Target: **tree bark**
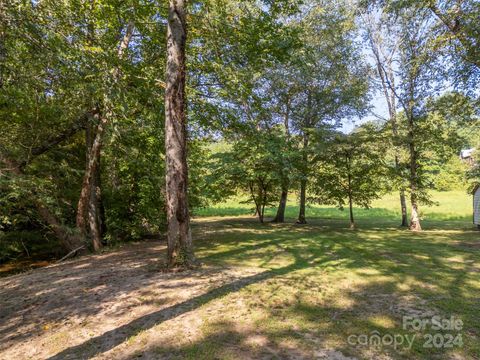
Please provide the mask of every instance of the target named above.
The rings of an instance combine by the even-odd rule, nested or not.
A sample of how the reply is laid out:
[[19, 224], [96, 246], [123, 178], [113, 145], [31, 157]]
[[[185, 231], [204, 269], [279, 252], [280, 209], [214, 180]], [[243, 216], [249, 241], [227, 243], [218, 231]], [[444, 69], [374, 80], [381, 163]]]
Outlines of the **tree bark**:
[[[392, 133], [394, 140], [398, 140], [399, 137], [397, 120], [396, 103], [394, 90], [395, 82], [394, 74], [392, 68], [391, 59], [382, 59], [379, 52], [378, 45], [375, 41], [372, 34], [369, 33], [370, 44], [376, 61], [377, 69], [381, 82], [390, 117], [390, 121], [392, 126]], [[401, 185], [399, 192], [402, 218], [401, 223], [402, 228], [408, 226], [406, 202], [405, 193], [405, 189]], [[398, 146], [394, 143], [395, 161], [395, 168], [398, 174], [400, 174], [400, 163]]]
[[[101, 151], [97, 151], [92, 155], [97, 156], [96, 162], [97, 164], [95, 171], [93, 172], [90, 187], [90, 195], [87, 214], [88, 222], [88, 234], [91, 239], [94, 251], [98, 251], [102, 248], [103, 244], [102, 240], [104, 235], [101, 222], [102, 222], [101, 215], [101, 188], [100, 157]], [[94, 128], [91, 124], [87, 129], [86, 134], [86, 140], [87, 164], [89, 164], [89, 158], [92, 153], [94, 135]]]
[[415, 194], [412, 188], [411, 201], [411, 213], [410, 226], [410, 230], [415, 231], [422, 231], [419, 215], [418, 203]]
[[302, 158], [304, 169], [304, 173], [302, 174], [302, 178], [300, 182], [300, 197], [299, 214], [297, 222], [299, 224], [307, 224], [306, 217], [306, 196], [307, 178], [306, 180], [307, 175], [308, 159], [307, 149], [309, 140], [308, 138], [308, 134], [304, 132], [303, 137], [303, 153]]
[[277, 223], [284, 223], [285, 219], [285, 214], [288, 197], [288, 187], [283, 187], [281, 193], [280, 200], [276, 215], [272, 222]]
[[299, 224], [305, 224], [307, 223], [306, 219], [306, 215], [305, 211], [306, 207], [306, 191], [307, 181], [303, 178], [300, 183], [300, 197], [299, 216], [297, 222]]
[[[89, 150], [87, 157], [87, 165], [82, 184], [80, 196], [77, 207], [76, 225], [82, 235], [87, 236], [88, 234], [87, 222], [90, 222], [88, 214], [88, 209], [91, 208], [92, 202], [95, 198], [95, 195], [92, 196], [94, 180], [97, 176], [96, 173], [99, 169], [99, 165], [103, 133], [107, 124], [107, 120], [105, 116], [100, 114], [95, 116], [100, 118], [90, 147], [87, 143]], [[99, 245], [94, 243], [94, 250]], [[94, 229], [94, 233], [98, 230]]]
[[350, 229], [355, 229], [355, 224], [353, 210], [353, 202], [352, 197], [350, 192], [349, 194], [349, 206], [350, 224]]
[[[81, 234], [86, 236], [90, 233], [92, 240], [92, 244], [95, 251], [99, 250], [102, 246], [102, 226], [100, 222], [100, 217], [104, 214], [101, 203], [100, 172], [101, 150], [104, 132], [109, 123], [109, 119], [112, 115], [111, 110], [102, 115], [98, 110], [94, 115], [97, 124], [95, 129], [92, 133], [93, 139], [87, 151], [87, 164], [86, 169], [82, 183], [81, 191], [77, 207], [76, 225]], [[127, 25], [125, 33], [120, 43], [117, 53], [118, 59], [123, 59], [125, 51], [128, 47], [133, 35], [134, 25], [131, 20]], [[117, 82], [120, 76], [120, 69], [117, 65], [112, 72], [114, 82]]]
[[414, 134], [415, 134], [413, 114], [411, 112], [408, 117], [408, 122], [409, 126], [408, 133], [408, 137], [410, 157], [410, 191], [411, 209], [410, 230], [415, 231], [420, 231], [422, 230], [420, 221], [417, 194], [418, 189], [417, 184], [418, 179], [417, 178], [417, 154], [415, 146]]
[[166, 76], [165, 105], [165, 134], [166, 156], [166, 200], [167, 222], [167, 261], [168, 267], [181, 266], [190, 267], [194, 265], [196, 261], [194, 256], [190, 225], [190, 217], [188, 203], [188, 176], [187, 155], [186, 102], [185, 89], [186, 75], [185, 52], [187, 32], [186, 15], [186, 0], [169, 0], [169, 11], [167, 33], [167, 53]]
[[[285, 174], [282, 170], [282, 190], [276, 215], [272, 222], [277, 223], [284, 223], [285, 219], [285, 214], [288, 197], [289, 181], [288, 174]], [[286, 106], [284, 118], [284, 127], [287, 140], [289, 140], [290, 136], [289, 122], [290, 114], [290, 97], [291, 96], [287, 95], [285, 106]]]

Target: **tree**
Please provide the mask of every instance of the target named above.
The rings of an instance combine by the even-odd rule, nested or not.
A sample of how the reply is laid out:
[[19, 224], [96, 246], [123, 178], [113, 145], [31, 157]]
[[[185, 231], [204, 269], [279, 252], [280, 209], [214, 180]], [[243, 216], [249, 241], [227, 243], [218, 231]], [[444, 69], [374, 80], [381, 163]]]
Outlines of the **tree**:
[[298, 165], [300, 196], [298, 223], [302, 224], [306, 223], [306, 216], [305, 211], [307, 198], [306, 194], [312, 161], [310, 135], [313, 130], [327, 125], [338, 126], [341, 120], [361, 115], [367, 107], [368, 94], [367, 67], [361, 60], [360, 53], [355, 38], [356, 31], [353, 19], [353, 13], [347, 9], [345, 5], [340, 3], [328, 4], [321, 2], [313, 1], [306, 15], [300, 24], [304, 41], [304, 49], [300, 54], [293, 70], [298, 85], [291, 101], [292, 111], [291, 115], [292, 123], [292, 130], [298, 134], [301, 145], [302, 158]]
[[190, 219], [188, 202], [187, 129], [185, 88], [186, 70], [185, 63], [186, 59], [185, 52], [187, 33], [186, 0], [169, 0], [169, 9], [167, 39], [167, 55], [165, 101], [165, 135], [166, 157], [166, 201], [167, 223], [167, 259], [168, 267], [181, 266], [192, 267], [195, 263], [190, 225]]
[[396, 81], [394, 70], [394, 62], [398, 46], [399, 36], [391, 19], [384, 13], [380, 10], [375, 12], [367, 7], [366, 11], [361, 13], [362, 22], [365, 29], [365, 36], [370, 46], [374, 61], [376, 65], [376, 71], [388, 110], [390, 126], [392, 133], [395, 171], [400, 181], [399, 193], [401, 213], [401, 227], [408, 227], [406, 196], [405, 195], [405, 189], [402, 184], [404, 175], [400, 162], [401, 151], [400, 146], [401, 141], [399, 134], [397, 120], [397, 101], [394, 89]]
[[381, 140], [380, 133], [372, 124], [366, 124], [347, 135], [335, 131], [326, 138], [323, 134], [319, 137], [319, 141], [315, 142], [317, 150], [317, 167], [314, 173], [312, 184], [312, 200], [322, 204], [336, 204], [342, 211], [346, 204], [349, 208], [350, 228], [355, 229], [353, 205], [357, 204], [365, 208], [369, 208], [372, 200], [379, 198], [386, 190], [388, 169], [384, 159], [384, 146]]
[[[100, 166], [101, 149], [105, 131], [113, 115], [112, 111], [109, 110], [105, 111], [97, 111], [95, 115], [95, 127], [87, 127], [86, 131], [87, 153], [87, 165], [82, 184], [81, 192], [77, 208], [76, 226], [85, 237], [89, 233], [91, 236], [94, 250], [97, 251], [102, 247], [102, 224], [104, 220], [101, 215], [103, 211], [101, 203]], [[119, 60], [122, 60], [131, 40], [135, 26], [131, 20], [126, 26], [125, 33], [118, 47], [117, 55]], [[120, 69], [116, 66], [112, 71], [113, 83], [117, 82], [120, 75]], [[104, 104], [108, 106], [108, 94], [104, 94]], [[87, 222], [89, 228], [87, 231]]]
[[275, 204], [277, 192], [282, 186], [283, 176], [291, 162], [289, 158], [292, 154], [283, 150], [288, 147], [285, 135], [278, 127], [265, 129], [253, 127], [239, 139], [226, 151], [214, 155], [213, 160], [212, 182], [216, 184], [216, 188], [220, 189], [222, 199], [235, 194], [236, 190], [248, 195], [247, 202], [253, 204], [255, 212], [260, 222], [264, 222], [266, 208]]

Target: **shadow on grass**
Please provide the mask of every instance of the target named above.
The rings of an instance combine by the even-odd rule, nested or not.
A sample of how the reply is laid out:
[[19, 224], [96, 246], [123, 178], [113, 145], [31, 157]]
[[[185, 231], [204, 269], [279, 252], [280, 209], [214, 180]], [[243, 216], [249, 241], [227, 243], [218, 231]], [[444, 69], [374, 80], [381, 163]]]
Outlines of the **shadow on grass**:
[[[367, 317], [359, 322], [358, 315], [390, 314], [398, 321], [405, 314], [405, 294], [412, 294], [412, 290], [401, 290], [398, 286], [402, 284], [418, 285], [413, 291], [415, 297], [426, 299], [428, 306], [448, 316], [454, 314], [464, 321], [466, 332], [479, 334], [480, 315], [477, 311], [479, 304], [478, 289], [473, 280], [478, 281], [479, 274], [474, 266], [479, 260], [479, 253], [456, 247], [456, 242], [471, 241], [473, 232], [459, 231], [455, 234], [438, 232], [412, 233], [406, 231], [369, 229], [361, 231], [346, 231], [339, 227], [332, 226], [324, 228], [312, 224], [307, 226], [260, 224], [243, 219], [225, 221], [224, 225], [210, 222], [205, 228], [212, 226], [215, 230], [215, 240], [207, 237], [196, 245], [198, 252], [203, 262], [227, 265], [247, 263], [253, 261], [267, 269], [261, 273], [234, 281], [183, 302], [138, 318], [133, 321], [52, 356], [50, 360], [74, 358], [80, 354], [84, 357], [92, 357], [106, 352], [121, 344], [131, 337], [164, 322], [194, 310], [216, 299], [241, 290], [249, 286], [275, 279], [283, 279], [288, 274], [299, 272], [292, 286], [302, 286], [302, 279], [307, 279], [311, 276], [321, 280], [320, 271], [338, 272], [342, 271], [359, 273], [366, 279], [372, 277], [371, 284], [348, 290], [352, 305], [346, 310], [328, 306], [318, 307], [306, 304], [298, 304], [290, 308], [291, 313], [313, 323], [318, 316], [340, 312], [340, 319], [345, 319], [352, 329], [344, 329], [336, 322], [332, 322], [332, 332], [361, 331], [362, 327], [354, 328], [359, 324], [369, 321]], [[182, 354], [195, 353], [203, 345], [197, 343], [175, 350]], [[220, 326], [219, 332], [204, 341], [220, 342], [229, 331]], [[426, 358], [440, 352], [432, 350], [425, 354], [423, 347], [417, 347], [413, 350], [418, 357]], [[389, 302], [379, 304], [377, 297], [381, 298], [385, 293], [389, 294]], [[380, 284], [373, 278], [379, 274], [389, 278]], [[342, 350], [351, 355], [356, 350], [346, 346]], [[283, 350], [277, 346], [275, 351], [282, 355]], [[274, 317], [275, 308], [267, 308]], [[375, 276], [364, 270], [377, 271]], [[243, 335], [239, 334], [237, 340], [242, 341]], [[243, 351], [249, 351], [247, 346]], [[198, 224], [195, 231], [199, 231]]]
[[[403, 303], [401, 284], [412, 284], [418, 288], [406, 291], [427, 300], [429, 305], [448, 315], [454, 314], [462, 318], [467, 332], [477, 337], [477, 348], [480, 334], [479, 292], [478, 288], [480, 273], [475, 265], [480, 261], [478, 249], [463, 245], [473, 243], [478, 237], [477, 232], [461, 230], [449, 231], [429, 231], [419, 234], [392, 228], [382, 229], [378, 223], [369, 223], [369, 227], [358, 231], [347, 231], [341, 220], [315, 220], [304, 226], [289, 224], [259, 224], [253, 219], [227, 219], [194, 223], [194, 236], [200, 239], [196, 245], [198, 255], [204, 263], [223, 265], [244, 265], [250, 262], [265, 269], [261, 273], [236, 280], [203, 294], [136, 319], [75, 346], [63, 350], [49, 359], [89, 358], [107, 352], [143, 331], [196, 309], [211, 301], [260, 283], [259, 291], [268, 291], [264, 284], [274, 279], [284, 286], [285, 277], [293, 277], [291, 287], [309, 288], [308, 281], [329, 281], [325, 274], [338, 273], [354, 273], [371, 280], [370, 284], [345, 291], [352, 303], [351, 309], [347, 311], [330, 306], [315, 306], [301, 303], [288, 307], [291, 316], [298, 316], [313, 324], [315, 317], [326, 315], [346, 320], [355, 328], [358, 314], [365, 313], [365, 308], [376, 305], [364, 301], [387, 292], [392, 298], [392, 304]], [[2, 340], [17, 344], [33, 336], [31, 332], [17, 333], [18, 321], [34, 324], [54, 317], [95, 316], [104, 302], [153, 283], [144, 269], [158, 263], [159, 249], [153, 248], [146, 252], [128, 252], [128, 259], [122, 258], [122, 250], [99, 258], [89, 257], [71, 264], [62, 264], [67, 271], [57, 274], [54, 268], [38, 270], [31, 276], [20, 277], [17, 286], [6, 291], [0, 290], [1, 296], [13, 296], [21, 300], [39, 292], [38, 299], [50, 301], [51, 314], [30, 313], [27, 317], [17, 316], [7, 308], [0, 311], [3, 320], [10, 325], [1, 329]], [[67, 282], [77, 289], [73, 302], [66, 303], [61, 285]], [[124, 279], [136, 279], [132, 282], [102, 283], [101, 277], [113, 272]], [[82, 287], [94, 287], [103, 284], [110, 291], [98, 294], [82, 293]], [[335, 321], [327, 321], [332, 333], [348, 331]], [[218, 333], [210, 336], [213, 342], [222, 341], [221, 324]], [[194, 273], [177, 274], [180, 279], [198, 276]], [[390, 307], [379, 306], [379, 314], [388, 314]], [[266, 302], [266, 308], [274, 317], [277, 310]], [[184, 348], [185, 353], [195, 352], [196, 346]], [[376, 275], [389, 278], [380, 284]], [[347, 346], [343, 349], [348, 353], [355, 351]], [[281, 346], [275, 346], [276, 351], [282, 354]], [[49, 285], [45, 287], [45, 278], [48, 274]], [[419, 356], [429, 358], [417, 349]], [[43, 298], [46, 288], [48, 297]], [[177, 286], [188, 286], [180, 282]]]
[[308, 266], [308, 261], [299, 257], [293, 264], [277, 269], [270, 270], [251, 276], [246, 277], [212, 290], [204, 294], [183, 302], [141, 317], [125, 325], [93, 338], [79, 345], [67, 349], [49, 358], [49, 360], [56, 360], [74, 358], [80, 356], [89, 358], [108, 351], [141, 332], [170, 319], [191, 311], [215, 299], [230, 293], [238, 291], [245, 287], [265, 280], [273, 277], [289, 273], [290, 272]]

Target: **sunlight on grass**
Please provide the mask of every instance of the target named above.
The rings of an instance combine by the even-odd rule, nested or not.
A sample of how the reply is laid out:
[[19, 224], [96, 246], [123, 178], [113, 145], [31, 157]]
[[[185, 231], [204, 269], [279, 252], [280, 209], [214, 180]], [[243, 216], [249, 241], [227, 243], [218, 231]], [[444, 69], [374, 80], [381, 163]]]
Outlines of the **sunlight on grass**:
[[[432, 191], [432, 199], [436, 204], [432, 206], [420, 206], [421, 216], [426, 220], [461, 220], [470, 219], [472, 215], [472, 197], [466, 191], [458, 190], [459, 191], [440, 192]], [[366, 219], [379, 218], [392, 220], [397, 219], [400, 215], [399, 200], [397, 194], [388, 194], [382, 198], [373, 202], [371, 209], [354, 208], [356, 219]], [[246, 199], [245, 195], [243, 197], [235, 197], [221, 203], [205, 208], [196, 210], [194, 214], [201, 217], [218, 216], [229, 216], [254, 215], [253, 205], [243, 203]], [[338, 219], [347, 219], [348, 215], [347, 211], [342, 211], [335, 207], [331, 206], [309, 205], [307, 208], [307, 216], [311, 218]], [[286, 217], [293, 219], [298, 215], [298, 209], [296, 196], [291, 193], [286, 212]], [[267, 216], [274, 216], [276, 208], [270, 208], [266, 210]]]
[[[248, 214], [248, 205], [238, 204], [238, 199], [204, 210], [203, 215], [212, 214], [218, 217], [198, 217], [194, 223], [194, 233], [199, 235], [196, 247], [199, 258], [206, 263], [227, 266], [243, 266], [259, 268], [266, 273], [265, 280], [249, 285], [214, 302], [229, 316], [213, 316], [208, 311], [209, 305], [204, 305], [204, 332], [202, 341], [191, 346], [188, 354], [200, 354], [212, 359], [230, 353], [232, 347], [241, 352], [268, 357], [270, 348], [279, 359], [286, 354], [313, 359], [320, 349], [333, 349], [346, 356], [354, 356], [359, 359], [386, 357], [397, 359], [425, 359], [474, 358], [480, 351], [479, 328], [480, 269], [476, 264], [480, 263], [480, 236], [471, 223], [471, 197], [460, 191], [433, 194], [439, 206], [422, 207], [426, 232], [414, 233], [397, 227], [398, 216], [396, 195], [389, 195], [375, 202], [372, 210], [356, 210], [361, 226], [357, 231], [348, 230], [345, 213], [330, 207], [313, 207], [309, 209], [310, 220], [308, 225], [301, 226], [293, 224], [296, 208], [290, 203], [288, 213], [290, 224], [260, 224]], [[443, 317], [456, 316], [463, 321], [463, 346], [452, 349], [425, 349], [422, 341], [416, 341], [411, 348], [399, 351], [389, 348], [376, 349], [350, 346], [346, 340], [350, 334], [390, 333], [409, 334], [402, 327], [402, 316], [419, 315], [428, 317], [435, 314]], [[420, 332], [416, 335], [421, 339], [427, 332]], [[229, 330], [228, 342], [222, 335]], [[178, 349], [179, 358], [187, 352]]]

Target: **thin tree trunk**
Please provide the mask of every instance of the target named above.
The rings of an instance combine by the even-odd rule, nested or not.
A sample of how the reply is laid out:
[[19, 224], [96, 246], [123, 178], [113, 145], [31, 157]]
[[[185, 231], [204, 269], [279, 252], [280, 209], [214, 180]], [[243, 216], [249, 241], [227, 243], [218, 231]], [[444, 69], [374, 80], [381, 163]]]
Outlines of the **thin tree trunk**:
[[[101, 224], [100, 213], [101, 192], [100, 181], [101, 174], [100, 173], [100, 160], [101, 150], [92, 155], [98, 156], [96, 160], [97, 165], [95, 170], [91, 177], [92, 177], [88, 210], [88, 228], [90, 237], [93, 245], [94, 251], [99, 251], [103, 245], [102, 240], [103, 236]], [[91, 126], [87, 133], [87, 144], [87, 164], [89, 164], [89, 156], [92, 152], [93, 142], [92, 143], [93, 135], [93, 128]]]
[[186, 14], [186, 0], [169, 0], [169, 11], [167, 33], [167, 56], [166, 75], [165, 108], [166, 115], [165, 122], [166, 168], [166, 200], [167, 222], [167, 259], [168, 267], [181, 266], [191, 267], [196, 263], [193, 248], [190, 225], [190, 217], [188, 203], [188, 186], [186, 108], [185, 86], [186, 78], [185, 51], [187, 33]]
[[306, 191], [307, 181], [303, 179], [302, 179], [300, 183], [300, 197], [299, 216], [297, 222], [299, 224], [307, 224], [305, 211], [306, 205]]
[[349, 192], [349, 206], [350, 224], [350, 229], [355, 229], [355, 224], [353, 210], [353, 202], [351, 194]]
[[306, 193], [307, 181], [306, 177], [307, 175], [308, 157], [307, 153], [308, 141], [308, 134], [304, 133], [303, 138], [304, 136], [303, 143], [303, 161], [304, 171], [303, 176], [300, 182], [300, 197], [299, 214], [297, 222], [299, 224], [307, 224], [306, 217]]
[[410, 193], [411, 207], [410, 230], [415, 231], [420, 231], [422, 230], [420, 221], [417, 194], [418, 189], [417, 184], [418, 179], [417, 178], [417, 156], [414, 139], [414, 131], [415, 133], [413, 116], [410, 112], [408, 119], [409, 125], [408, 135], [410, 158]]
[[[377, 69], [381, 82], [388, 108], [392, 129], [392, 133], [394, 140], [398, 140], [399, 137], [397, 119], [395, 93], [394, 94], [395, 79], [394, 74], [392, 69], [391, 58], [388, 62], [385, 58], [383, 62], [382, 60], [377, 46], [379, 45], [374, 41], [372, 34], [369, 34], [369, 38], [371, 47], [376, 61]], [[402, 185], [399, 191], [402, 218], [401, 223], [402, 228], [408, 226], [406, 202], [405, 194], [405, 190]], [[395, 160], [395, 167], [397, 174], [400, 174], [400, 167], [399, 152], [397, 144], [394, 144]]]
[[[285, 174], [282, 170], [282, 190], [276, 215], [272, 222], [277, 223], [284, 223], [285, 219], [285, 214], [288, 197], [289, 181], [288, 174]], [[287, 94], [286, 103], [286, 107], [284, 119], [284, 127], [286, 135], [287, 140], [289, 140], [290, 136], [289, 124], [290, 112], [290, 98]]]

